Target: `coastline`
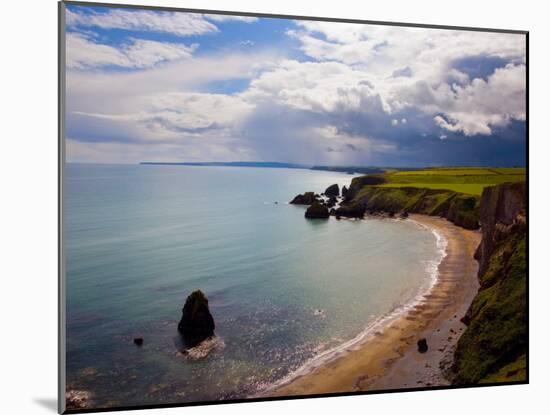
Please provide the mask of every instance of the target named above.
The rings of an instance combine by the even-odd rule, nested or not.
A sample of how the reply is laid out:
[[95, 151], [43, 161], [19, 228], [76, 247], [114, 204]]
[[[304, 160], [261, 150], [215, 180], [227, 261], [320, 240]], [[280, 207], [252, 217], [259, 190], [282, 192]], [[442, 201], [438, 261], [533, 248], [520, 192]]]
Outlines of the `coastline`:
[[[321, 359], [320, 364], [307, 370], [300, 370], [277, 385], [261, 392], [260, 396], [286, 396], [376, 390], [405, 389], [449, 384], [444, 373], [450, 366], [456, 342], [466, 327], [460, 320], [470, 305], [478, 290], [477, 270], [478, 265], [473, 256], [481, 237], [480, 232], [463, 229], [442, 218], [415, 214], [408, 219], [429, 229], [446, 242], [445, 252], [437, 268], [436, 276], [431, 287], [417, 300], [397, 315], [386, 316], [381, 322], [380, 327], [372, 327], [365, 339], [348, 348], [344, 348], [344, 354], [339, 354], [333, 358]], [[416, 342], [423, 337], [428, 341], [428, 351], [423, 354], [418, 352]]]

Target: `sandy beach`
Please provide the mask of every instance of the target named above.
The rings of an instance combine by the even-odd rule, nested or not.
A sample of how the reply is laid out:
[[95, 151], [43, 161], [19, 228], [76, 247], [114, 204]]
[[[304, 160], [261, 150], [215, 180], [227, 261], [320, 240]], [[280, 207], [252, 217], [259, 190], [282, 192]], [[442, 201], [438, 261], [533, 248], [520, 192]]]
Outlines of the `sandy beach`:
[[[387, 389], [414, 388], [430, 386], [446, 385], [450, 382], [445, 378], [444, 372], [450, 365], [456, 343], [466, 326], [460, 322], [478, 290], [477, 272], [478, 265], [473, 256], [482, 235], [477, 231], [469, 231], [454, 225], [445, 219], [421, 215], [411, 215], [409, 219], [435, 230], [447, 240], [446, 255], [438, 267], [438, 278], [429, 292], [425, 294], [420, 302], [408, 311], [392, 320], [388, 324], [365, 339], [363, 343], [308, 373], [294, 378], [274, 389], [265, 392], [263, 396], [279, 396], [302, 395]], [[423, 338], [427, 340], [428, 352], [418, 353], [417, 341]]]

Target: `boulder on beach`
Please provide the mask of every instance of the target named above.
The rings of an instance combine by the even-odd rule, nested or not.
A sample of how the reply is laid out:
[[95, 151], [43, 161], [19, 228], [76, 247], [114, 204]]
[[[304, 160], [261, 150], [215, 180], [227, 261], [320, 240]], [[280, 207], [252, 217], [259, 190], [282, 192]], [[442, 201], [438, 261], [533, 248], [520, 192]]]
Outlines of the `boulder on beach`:
[[428, 349], [427, 339], [423, 338], [419, 340], [418, 339], [417, 345], [419, 354], [420, 353], [426, 353]]
[[215, 323], [209, 309], [207, 297], [199, 289], [188, 296], [182, 311], [182, 316], [178, 326], [178, 330], [182, 336], [187, 347], [194, 347], [206, 339], [214, 335]]
[[133, 339], [133, 343], [137, 346], [142, 346], [144, 341], [142, 337], [138, 337]]
[[325, 219], [329, 217], [329, 211], [327, 207], [322, 204], [318, 202], [315, 202], [307, 209], [305, 213], [305, 217], [311, 219]]
[[338, 184], [334, 184], [330, 186], [324, 192], [327, 197], [336, 197], [340, 195], [340, 192]]
[[404, 219], [409, 217], [409, 213], [405, 210], [403, 210], [400, 214], [400, 218]]
[[293, 200], [289, 202], [290, 204], [309, 205], [313, 204], [317, 199], [317, 194], [316, 196], [314, 192], [305, 192], [304, 194], [300, 194], [296, 196], [295, 196]]

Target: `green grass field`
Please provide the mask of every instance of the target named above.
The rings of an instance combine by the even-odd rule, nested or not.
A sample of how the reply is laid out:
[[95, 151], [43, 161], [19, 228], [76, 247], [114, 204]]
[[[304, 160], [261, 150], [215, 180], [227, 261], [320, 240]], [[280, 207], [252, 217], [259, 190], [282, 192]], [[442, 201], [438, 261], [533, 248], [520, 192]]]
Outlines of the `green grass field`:
[[507, 182], [525, 181], [526, 177], [526, 168], [481, 168], [477, 167], [469, 168], [462, 168], [431, 168], [407, 171], [388, 171], [383, 175], [387, 182], [378, 186], [383, 187], [408, 187], [438, 189], [445, 189], [468, 194], [481, 195], [483, 188], [489, 186]]

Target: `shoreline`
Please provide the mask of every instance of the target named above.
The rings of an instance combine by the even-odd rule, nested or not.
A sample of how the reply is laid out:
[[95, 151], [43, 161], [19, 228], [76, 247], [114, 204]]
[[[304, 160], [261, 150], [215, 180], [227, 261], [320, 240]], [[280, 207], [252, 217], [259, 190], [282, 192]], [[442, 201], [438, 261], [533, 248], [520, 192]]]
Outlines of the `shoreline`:
[[[481, 237], [480, 232], [463, 229], [442, 218], [423, 215], [411, 214], [409, 220], [432, 231], [438, 240], [438, 248], [443, 239], [444, 249], [431, 286], [421, 295], [401, 309], [383, 317], [358, 337], [342, 345], [343, 352], [330, 354], [324, 360], [322, 355], [316, 359], [315, 365], [307, 364], [289, 377], [261, 392], [256, 396], [286, 396], [361, 391], [416, 388], [421, 387], [448, 385], [449, 381], [445, 377], [444, 371], [450, 367], [456, 342], [466, 327], [459, 319], [465, 314], [478, 290], [477, 270], [478, 265], [473, 256]], [[428, 351], [422, 354], [417, 351], [417, 339], [427, 339]]]

